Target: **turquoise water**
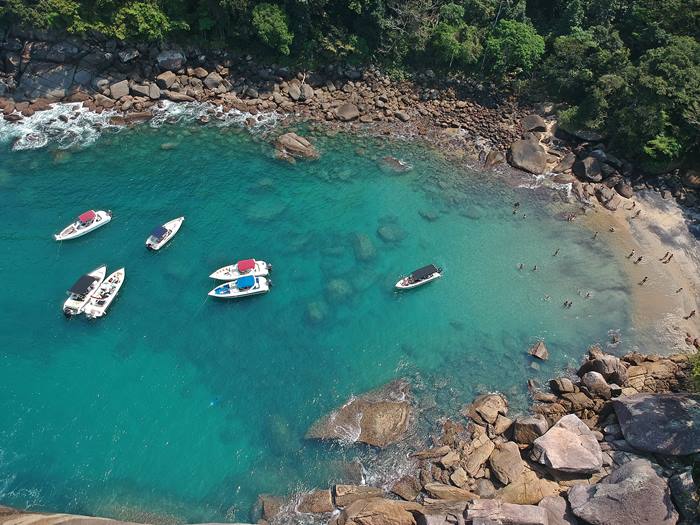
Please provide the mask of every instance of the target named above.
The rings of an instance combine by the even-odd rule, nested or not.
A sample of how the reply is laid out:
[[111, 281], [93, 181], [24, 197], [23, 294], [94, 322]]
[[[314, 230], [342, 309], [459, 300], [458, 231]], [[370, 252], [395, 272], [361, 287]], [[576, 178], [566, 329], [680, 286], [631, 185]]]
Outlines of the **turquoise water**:
[[[316, 137], [322, 159], [291, 165], [274, 159], [269, 144], [235, 128], [166, 125], [105, 134], [90, 146], [62, 151], [54, 147], [12, 152], [8, 142], [0, 147], [0, 504], [131, 518], [150, 511], [149, 519], [193, 521], [246, 520], [258, 493], [281, 494], [352, 478], [348, 462], [363, 460], [369, 480], [381, 483], [401, 461], [400, 450], [378, 454], [363, 447], [320, 444], [303, 439], [309, 424], [351, 396], [403, 376], [414, 382], [420, 431], [439, 414], [453, 414], [476, 393], [501, 389], [523, 406], [526, 378], [544, 379], [577, 362], [589, 343], [608, 340], [608, 330], [629, 328], [627, 282], [608, 248], [577, 224], [561, 221], [550, 192], [518, 188], [492, 176], [458, 168], [417, 145], [338, 136]], [[125, 265], [127, 283], [105, 319], [64, 319], [60, 308], [67, 288], [82, 274], [104, 263], [112, 270]], [[253, 256], [274, 264], [272, 292], [239, 302], [218, 302], [205, 295], [214, 285], [207, 275], [222, 265]], [[51, 236], [78, 213], [90, 208], [114, 210], [113, 222], [86, 237], [59, 245]], [[412, 293], [396, 294], [391, 287], [401, 274], [433, 261], [444, 268], [444, 278]], [[162, 252], [148, 253], [142, 244], [151, 228], [181, 214], [187, 218], [178, 236]], [[540, 337], [546, 340], [552, 358], [532, 369], [525, 349]], [[410, 172], [397, 173], [380, 161], [390, 154], [413, 165]], [[372, 243], [366, 261], [357, 250], [358, 234]], [[510, 213], [514, 201], [522, 203], [518, 215]], [[574, 308], [562, 309], [564, 299], [574, 299]], [[593, 293], [589, 300], [577, 295], [578, 289]]]

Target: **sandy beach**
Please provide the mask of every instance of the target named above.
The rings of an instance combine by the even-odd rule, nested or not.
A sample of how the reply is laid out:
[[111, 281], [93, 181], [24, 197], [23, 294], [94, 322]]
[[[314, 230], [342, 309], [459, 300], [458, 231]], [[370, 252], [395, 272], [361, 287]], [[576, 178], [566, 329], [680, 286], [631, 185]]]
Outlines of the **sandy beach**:
[[[597, 204], [580, 219], [606, 242], [610, 243], [633, 284], [633, 325], [638, 333], [660, 342], [655, 351], [669, 354], [676, 352], [691, 352], [695, 349], [689, 342], [700, 336], [700, 313], [689, 319], [684, 319], [691, 311], [699, 309], [700, 283], [700, 244], [689, 230], [684, 210], [673, 199], [664, 199], [655, 191], [638, 192], [614, 213]], [[668, 251], [674, 255], [667, 264], [661, 260]], [[650, 349], [639, 348], [643, 352]], [[634, 255], [628, 258], [633, 249]], [[646, 276], [647, 281], [640, 285]]]

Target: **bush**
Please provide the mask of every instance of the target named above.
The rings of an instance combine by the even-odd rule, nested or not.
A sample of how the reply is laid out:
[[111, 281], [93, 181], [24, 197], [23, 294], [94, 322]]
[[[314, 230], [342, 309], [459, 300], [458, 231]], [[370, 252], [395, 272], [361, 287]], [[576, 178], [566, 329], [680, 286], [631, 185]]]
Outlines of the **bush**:
[[500, 78], [521, 73], [530, 73], [544, 55], [545, 47], [544, 39], [531, 25], [513, 20], [500, 20], [497, 25], [492, 35], [488, 37], [486, 44], [486, 54], [491, 72]]
[[262, 42], [281, 54], [286, 55], [290, 54], [290, 46], [294, 37], [293, 33], [289, 31], [287, 18], [285, 13], [279, 6], [267, 3], [263, 3], [255, 6], [252, 12], [252, 24]]

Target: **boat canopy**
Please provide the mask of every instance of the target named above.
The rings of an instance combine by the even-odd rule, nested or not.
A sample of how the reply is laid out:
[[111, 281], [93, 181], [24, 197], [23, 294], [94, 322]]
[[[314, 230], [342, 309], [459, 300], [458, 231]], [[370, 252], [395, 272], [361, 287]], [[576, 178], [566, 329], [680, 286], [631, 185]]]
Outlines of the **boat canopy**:
[[84, 275], [79, 278], [74, 285], [70, 288], [69, 292], [73, 294], [80, 295], [85, 295], [89, 291], [91, 286], [98, 279], [90, 275]]
[[159, 227], [154, 228], [151, 233], [151, 236], [158, 239], [162, 239], [167, 233], [168, 231], [165, 227], [161, 226], [157, 226]]
[[255, 268], [255, 260], [253, 259], [249, 259], [245, 260], [242, 260], [237, 262], [237, 268], [239, 272], [246, 272], [251, 270]]
[[94, 211], [90, 209], [90, 211], [85, 212], [78, 217], [78, 220], [83, 223], [89, 222], [90, 221], [94, 219], [96, 215]]
[[439, 271], [439, 269], [434, 265], [432, 264], [418, 269], [411, 273], [411, 277], [416, 280], [421, 280], [426, 278]]
[[251, 276], [246, 276], [240, 278], [236, 280], [236, 287], [239, 289], [245, 289], [253, 287], [255, 283], [255, 277]]

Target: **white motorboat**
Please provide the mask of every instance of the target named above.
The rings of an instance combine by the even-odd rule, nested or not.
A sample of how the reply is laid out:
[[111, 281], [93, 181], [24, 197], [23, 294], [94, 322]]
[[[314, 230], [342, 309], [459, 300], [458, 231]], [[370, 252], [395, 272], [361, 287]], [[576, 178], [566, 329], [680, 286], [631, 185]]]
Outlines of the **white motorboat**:
[[67, 226], [59, 233], [54, 235], [55, 240], [60, 241], [72, 239], [82, 236], [110, 222], [112, 217], [112, 211], [108, 211], [98, 210], [99, 211], [89, 210], [80, 215], [73, 223]]
[[432, 264], [416, 270], [409, 275], [400, 279], [395, 286], [396, 289], [403, 290], [415, 288], [423, 285], [442, 277], [442, 269]]
[[163, 247], [166, 243], [172, 239], [179, 230], [185, 218], [183, 217], [178, 217], [154, 229], [146, 240], [146, 247], [151, 250], [156, 251]]
[[84, 312], [88, 318], [92, 319], [104, 316], [107, 310], [116, 297], [125, 280], [125, 269], [121, 268], [108, 276], [101, 284], [94, 294], [92, 295], [84, 309]]
[[79, 278], [73, 286], [67, 292], [69, 296], [63, 306], [64, 314], [69, 317], [82, 313], [85, 307], [92, 296], [97, 290], [105, 279], [106, 271], [106, 266], [102, 265], [91, 272]]
[[263, 261], [253, 259], [239, 260], [237, 263], [220, 268], [210, 275], [210, 278], [217, 280], [230, 281], [246, 276], [267, 276], [272, 269], [273, 266]]
[[239, 279], [219, 285], [208, 293], [209, 296], [219, 298], [239, 298], [254, 295], [266, 293], [270, 290], [271, 281], [264, 277], [258, 277], [250, 275], [239, 278]]

